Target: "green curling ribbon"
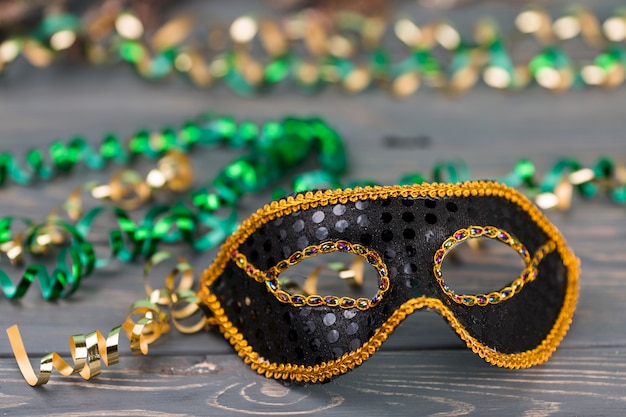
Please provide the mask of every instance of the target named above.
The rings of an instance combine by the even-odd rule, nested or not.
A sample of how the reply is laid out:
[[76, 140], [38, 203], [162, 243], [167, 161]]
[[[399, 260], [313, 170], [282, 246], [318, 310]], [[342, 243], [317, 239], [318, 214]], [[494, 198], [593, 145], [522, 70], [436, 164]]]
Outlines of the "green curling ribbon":
[[[307, 152], [313, 149], [319, 149], [321, 159], [328, 157], [333, 159], [333, 164], [326, 164], [340, 167], [339, 171], [345, 170], [346, 158], [341, 141], [337, 134], [319, 119], [306, 119], [288, 118], [281, 122], [270, 122], [259, 128], [249, 122], [237, 124], [232, 118], [217, 116], [211, 113], [205, 113], [193, 121], [186, 122], [183, 127], [177, 130], [167, 127], [160, 131], [150, 132], [144, 129], [139, 130], [127, 140], [122, 140], [112, 133], [106, 135], [98, 147], [94, 147], [83, 137], [75, 137], [66, 142], [56, 141], [51, 144], [46, 152], [36, 149], [28, 151], [21, 164], [13, 154], [6, 152], [0, 154], [0, 185], [6, 184], [8, 179], [20, 184], [30, 184], [36, 179], [49, 180], [61, 173], [69, 173], [77, 164], [83, 164], [93, 170], [101, 170], [111, 161], [121, 165], [129, 165], [140, 155], [154, 160], [163, 156], [166, 152], [176, 149], [188, 153], [195, 145], [210, 146], [221, 145], [236, 148], [243, 146], [255, 146], [254, 151], [265, 151], [267, 157], [285, 156], [278, 162], [279, 166], [272, 178], [276, 177], [286, 165], [305, 156]], [[303, 142], [297, 150], [284, 150], [284, 145], [299, 140]]]
[[[156, 253], [161, 243], [185, 242], [199, 252], [218, 246], [237, 226], [237, 206], [240, 199], [246, 194], [259, 192], [305, 162], [311, 155], [315, 156], [322, 169], [318, 175], [333, 177], [344, 172], [347, 166], [347, 157], [341, 137], [319, 118], [305, 119], [290, 117], [278, 122], [268, 122], [260, 126], [247, 121], [238, 124], [231, 118], [205, 113], [193, 122], [188, 122], [179, 130], [166, 128], [158, 132], [139, 131], [124, 144], [112, 134], [106, 136], [99, 148], [94, 149], [84, 139], [74, 138], [67, 143], [55, 142], [48, 148], [49, 162], [40, 150], [32, 150], [27, 153], [23, 169], [10, 153], [3, 154], [4, 165], [0, 165], [3, 183], [9, 178], [18, 183], [27, 184], [37, 179], [53, 179], [57, 174], [71, 171], [77, 164], [82, 163], [92, 169], [102, 169], [111, 159], [120, 164], [128, 164], [140, 155], [150, 158], [156, 158], [173, 149], [188, 151], [195, 145], [214, 146], [221, 145], [243, 149], [246, 153], [227, 165], [206, 185], [190, 194], [189, 201], [181, 200], [172, 205], [153, 205], [142, 218], [135, 222], [125, 210], [118, 207], [98, 206], [85, 213], [74, 225], [57, 219], [51, 219], [39, 225], [29, 219], [7, 217], [0, 219], [0, 250], [10, 251], [8, 244], [18, 241], [13, 225], [19, 220], [25, 225], [23, 250], [34, 255], [47, 252], [49, 246], [62, 245], [58, 252], [56, 266], [50, 273], [43, 264], [28, 265], [18, 284], [14, 284], [7, 273], [0, 269], [0, 283], [4, 296], [9, 299], [22, 297], [34, 281], [39, 281], [43, 298], [50, 300], [70, 295], [78, 289], [82, 279], [115, 258], [128, 263], [138, 258], [147, 259]], [[104, 215], [113, 216], [115, 226], [108, 232], [108, 254], [98, 259], [89, 236], [94, 223]], [[50, 237], [48, 228], [55, 228], [55, 236], [61, 236], [58, 242]], [[40, 242], [43, 235], [48, 241]]]
[[[45, 223], [29, 227], [26, 232], [25, 247], [31, 251], [37, 253], [47, 251], [46, 243], [42, 243], [37, 240], [44, 228], [55, 228], [59, 233], [63, 234], [66, 246], [61, 247], [57, 256], [56, 267], [50, 273], [44, 265], [32, 264], [27, 266], [18, 283], [14, 284], [7, 273], [0, 269], [0, 286], [5, 297], [10, 299], [19, 298], [26, 294], [27, 290], [35, 280], [39, 283], [42, 295], [46, 299], [51, 300], [71, 295], [78, 289], [82, 278], [90, 274], [95, 266], [95, 256], [92, 244], [86, 241], [74, 226], [66, 222], [57, 219], [53, 219]], [[13, 220], [6, 216], [0, 222], [4, 226]]]

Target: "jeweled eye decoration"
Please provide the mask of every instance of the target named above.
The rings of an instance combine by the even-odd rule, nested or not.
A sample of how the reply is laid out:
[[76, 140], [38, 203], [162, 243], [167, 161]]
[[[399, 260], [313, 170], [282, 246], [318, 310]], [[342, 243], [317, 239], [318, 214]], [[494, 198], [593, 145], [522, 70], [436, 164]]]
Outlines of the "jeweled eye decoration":
[[[539, 249], [532, 259], [527, 249], [515, 238], [505, 231], [492, 226], [471, 226], [467, 228], [457, 230], [454, 234], [444, 241], [440, 248], [435, 254], [433, 272], [443, 291], [456, 303], [468, 306], [485, 306], [489, 304], [495, 304], [508, 299], [521, 291], [525, 284], [537, 278], [537, 268], [542, 259], [555, 249], [555, 243], [550, 240]], [[518, 253], [524, 262], [525, 267], [520, 276], [509, 285], [497, 291], [486, 294], [457, 294], [444, 280], [441, 266], [447, 254], [459, 244], [469, 239], [479, 238], [484, 237], [496, 240], [508, 245]]]
[[[243, 254], [234, 251], [233, 255], [238, 266], [245, 271], [248, 276], [259, 282], [264, 282], [271, 293], [280, 301], [284, 303], [289, 303], [297, 307], [308, 306], [324, 306], [347, 308], [356, 308], [363, 310], [376, 306], [381, 300], [385, 292], [389, 290], [390, 284], [389, 273], [379, 254], [359, 244], [352, 244], [346, 241], [340, 241], [334, 242], [330, 241], [314, 246], [309, 246], [302, 250], [296, 252], [286, 259], [264, 272], [254, 267]], [[285, 271], [290, 267], [317, 255], [329, 254], [337, 251], [345, 253], [352, 253], [361, 257], [376, 270], [379, 276], [378, 291], [371, 299], [361, 297], [356, 299], [347, 296], [308, 294], [299, 293], [293, 294], [281, 288], [281, 284], [279, 278], [281, 273]]]

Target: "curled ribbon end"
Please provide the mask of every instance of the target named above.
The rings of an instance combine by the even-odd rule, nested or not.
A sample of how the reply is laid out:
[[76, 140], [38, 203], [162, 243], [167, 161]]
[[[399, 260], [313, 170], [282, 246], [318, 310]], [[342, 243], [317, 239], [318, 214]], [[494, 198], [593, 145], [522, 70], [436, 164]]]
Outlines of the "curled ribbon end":
[[5, 330], [7, 335], [15, 358], [19, 368], [24, 378], [29, 385], [34, 387], [47, 383], [49, 379], [51, 371], [51, 362], [49, 358], [50, 354], [41, 359], [40, 376], [36, 375], [27, 354], [17, 325], [14, 325]]
[[96, 376], [100, 373], [102, 361], [107, 366], [117, 363], [118, 359], [118, 345], [120, 326], [111, 329], [106, 340], [99, 330], [85, 335], [75, 335], [70, 337], [70, 352], [74, 363], [71, 367], [58, 353], [53, 352], [44, 356], [40, 359], [40, 366], [39, 375], [36, 375], [35, 371], [30, 362], [17, 325], [13, 325], [6, 330], [13, 353], [23, 377], [29, 385], [34, 387], [46, 384], [49, 380], [53, 369], [57, 370], [62, 376], [68, 376], [78, 373], [86, 380]]

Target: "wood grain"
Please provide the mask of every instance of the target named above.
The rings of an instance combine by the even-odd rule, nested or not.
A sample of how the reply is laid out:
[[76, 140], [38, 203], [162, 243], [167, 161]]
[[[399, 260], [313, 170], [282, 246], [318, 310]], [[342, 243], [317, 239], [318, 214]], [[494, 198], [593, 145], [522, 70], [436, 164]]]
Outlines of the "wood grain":
[[0, 406], [9, 415], [70, 415], [109, 416], [132, 415], [203, 415], [218, 416], [241, 415], [318, 415], [322, 412], [331, 416], [394, 415], [447, 416], [480, 416], [491, 415], [540, 416], [563, 415], [605, 416], [620, 415], [626, 408], [626, 354], [615, 349], [561, 349], [551, 361], [542, 366], [527, 370], [513, 371], [488, 366], [466, 350], [433, 350], [378, 353], [364, 366], [327, 384], [306, 386], [284, 385], [254, 374], [233, 355], [183, 356], [168, 355], [139, 358], [124, 358], [122, 366], [111, 369], [93, 381], [85, 382], [60, 378], [40, 389], [24, 389], [20, 376], [8, 359], [0, 360], [0, 376], [2, 380]]

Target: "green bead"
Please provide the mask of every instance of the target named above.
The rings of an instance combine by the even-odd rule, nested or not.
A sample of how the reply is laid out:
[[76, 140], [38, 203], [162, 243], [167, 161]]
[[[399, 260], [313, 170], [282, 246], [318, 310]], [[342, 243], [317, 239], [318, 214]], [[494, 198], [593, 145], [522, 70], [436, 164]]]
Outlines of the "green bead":
[[355, 65], [351, 60], [344, 58], [334, 57], [330, 60], [329, 64], [335, 67], [337, 73], [342, 82], [354, 69]]
[[515, 68], [507, 49], [502, 39], [500, 38], [496, 38], [489, 47], [489, 60], [487, 67], [498, 68], [504, 71], [508, 74], [508, 83], [507, 87], [513, 86], [515, 75]]
[[138, 241], [144, 240], [148, 239], [151, 235], [151, 230], [146, 227], [141, 226], [143, 227], [138, 227], [135, 231], [134, 235], [134, 239]]
[[276, 142], [284, 133], [283, 127], [280, 123], [276, 122], [269, 122], [262, 125], [260, 134], [254, 147], [261, 151], [276, 150]]
[[255, 139], [259, 136], [259, 129], [257, 125], [252, 122], [247, 121], [240, 123], [238, 132], [237, 136], [241, 142], [241, 144], [247, 145], [253, 143]]
[[49, 152], [52, 163], [57, 170], [61, 172], [66, 172], [71, 169], [72, 165], [71, 161], [68, 160], [68, 151], [67, 147], [61, 141], [56, 141], [51, 144], [49, 148]]
[[180, 230], [189, 231], [193, 230], [195, 227], [194, 219], [190, 217], [187, 215], [180, 215], [176, 217], [176, 225]]
[[553, 46], [545, 48], [543, 52], [532, 58], [529, 64], [529, 69], [532, 75], [536, 77], [539, 71], [545, 68], [550, 68], [559, 69], [571, 67], [571, 61], [562, 49]]
[[166, 152], [173, 149], [177, 147], [177, 132], [171, 127], [165, 127], [161, 132], [160, 136], [162, 141], [162, 146], [159, 152]]
[[614, 201], [620, 204], [626, 204], [626, 186], [620, 186], [620, 187], [613, 189], [611, 195]]
[[220, 117], [213, 122], [210, 127], [220, 139], [224, 140], [228, 143], [235, 135], [237, 131], [237, 126], [233, 118], [226, 117]]
[[87, 143], [85, 139], [77, 136], [70, 139], [66, 148], [67, 152], [66, 159], [73, 165], [79, 162], [85, 158], [87, 147]]
[[198, 125], [192, 122], [186, 122], [184, 126], [181, 130], [178, 136], [180, 145], [184, 149], [188, 149], [192, 145], [200, 141], [201, 134], [201, 130]]
[[419, 64], [412, 54], [404, 59], [392, 65], [390, 74], [393, 79], [397, 78], [402, 75], [409, 73], [418, 73], [420, 68]]
[[2, 228], [1, 230], [0, 228], [0, 243], [4, 243], [12, 239], [12, 234], [10, 230]]
[[593, 197], [596, 193], [597, 192], [597, 188], [594, 184], [590, 182], [585, 182], [587, 183], [579, 184], [577, 187], [579, 191], [584, 198], [589, 198]]
[[219, 209], [223, 205], [218, 195], [213, 193], [207, 193], [204, 191], [200, 191], [192, 194], [192, 201], [193, 205], [199, 208], [204, 211], [211, 212]]
[[343, 142], [337, 133], [326, 126], [322, 134], [319, 138], [320, 148], [320, 153], [318, 159], [322, 168], [335, 174], [340, 174], [346, 171], [347, 165], [347, 154]]
[[106, 160], [112, 159], [116, 157], [122, 151], [122, 147], [120, 143], [118, 138], [113, 134], [109, 133], [104, 139], [100, 147], [100, 155]]
[[539, 71], [544, 68], [548, 68], [552, 67], [552, 61], [544, 54], [539, 54], [531, 59], [529, 63], [529, 69], [532, 75], [536, 76]]
[[136, 227], [135, 223], [130, 219], [126, 217], [122, 217], [118, 216], [118, 225], [120, 226], [120, 230], [123, 232], [127, 233], [131, 233], [135, 231]]
[[247, 161], [243, 159], [239, 159], [226, 167], [223, 172], [223, 175], [230, 180], [229, 183], [236, 184], [244, 191], [252, 191], [256, 189], [258, 184], [258, 179], [254, 167]]
[[472, 64], [472, 58], [469, 49], [465, 47], [458, 47], [454, 52], [448, 71], [449, 74], [452, 75], [468, 67]]
[[426, 75], [435, 75], [441, 72], [441, 68], [439, 63], [432, 55], [431, 51], [426, 49], [419, 49], [413, 52], [413, 58], [419, 66], [421, 72]]
[[313, 119], [308, 122], [304, 122], [303, 120], [291, 117], [289, 117], [284, 119], [282, 123], [283, 131], [285, 135], [292, 138], [297, 137], [302, 141], [308, 144], [312, 142], [315, 134], [316, 136], [316, 131], [318, 123], [317, 119]]
[[217, 194], [210, 194], [206, 195], [206, 206], [210, 212], [216, 210], [222, 206], [222, 203]]
[[289, 64], [287, 60], [283, 58], [279, 58], [272, 61], [265, 67], [264, 74], [264, 78], [267, 82], [271, 83], [275, 83], [279, 82], [283, 80], [288, 76], [289, 72]]
[[385, 75], [388, 74], [391, 67], [391, 61], [388, 52], [382, 48], [376, 48], [371, 54], [368, 61], [370, 69], [374, 77], [381, 78]]
[[36, 169], [38, 167], [43, 163], [43, 156], [41, 151], [37, 149], [33, 149], [29, 151], [28, 150], [26, 157], [28, 164], [32, 167]]
[[39, 29], [40, 33], [47, 37], [51, 36], [55, 33], [64, 30], [78, 31], [81, 25], [80, 19], [75, 15], [67, 13], [59, 13], [46, 16], [42, 21]]
[[20, 168], [16, 163], [13, 156], [9, 153], [5, 153], [0, 156], [0, 167], [1, 169], [0, 174], [3, 178], [0, 178], [1, 182], [4, 183], [6, 179], [10, 176], [14, 181], [20, 184], [28, 184], [31, 180], [32, 176], [26, 172], [20, 169]]
[[262, 127], [262, 135], [267, 138], [271, 139], [275, 139], [283, 135], [284, 132], [283, 127], [280, 123], [276, 122], [267, 122]]
[[125, 40], [120, 44], [119, 51], [121, 58], [128, 62], [136, 64], [143, 59], [145, 55], [145, 51], [143, 46], [138, 43], [133, 41]]
[[531, 160], [526, 159], [522, 159], [515, 165], [514, 170], [515, 174], [519, 176], [520, 178], [525, 179], [531, 178], [535, 172], [535, 167]]
[[399, 179], [399, 185], [406, 185], [421, 184], [427, 181], [426, 180], [425, 178], [422, 174], [418, 173], [411, 173], [413, 174], [408, 174], [404, 176]]
[[135, 134], [130, 140], [128, 145], [131, 153], [136, 154], [141, 154], [149, 151], [150, 148], [149, 143], [150, 133], [146, 130], [138, 130]]
[[310, 190], [323, 189], [329, 189], [340, 188], [341, 185], [337, 177], [336, 177], [330, 173], [323, 171], [314, 171], [297, 176], [293, 182], [293, 188], [294, 192], [302, 192]]
[[[155, 224], [150, 234], [151, 236], [160, 238], [167, 233], [170, 228], [173, 224], [171, 217], [167, 217], [169, 218], [162, 219]], [[144, 229], [140, 229], [142, 234]], [[138, 235], [137, 233], [136, 237], [139, 238]]]
[[217, 194], [221, 200], [225, 201], [229, 205], [234, 206], [239, 200], [243, 192], [243, 191], [233, 184], [226, 178], [222, 175], [218, 175], [212, 182]]
[[11, 154], [7, 152], [5, 152], [0, 154], [0, 167], [3, 167], [5, 170], [12, 162], [13, 158]]
[[200, 131], [200, 135], [198, 138], [198, 143], [206, 146], [215, 145], [221, 143], [222, 137], [219, 131], [219, 122], [216, 122], [220, 119], [213, 114], [208, 112], [202, 114], [198, 119], [198, 126]]
[[596, 164], [593, 169], [595, 178], [600, 179], [606, 179], [611, 178], [614, 172], [614, 164], [612, 160], [606, 157], [601, 157]]
[[227, 69], [224, 78], [225, 82], [229, 85], [234, 92], [243, 96], [252, 96], [256, 91], [256, 87], [250, 84], [239, 70], [235, 67], [235, 57], [234, 53], [230, 52], [223, 55], [227, 64]]
[[610, 53], [605, 53], [598, 55], [594, 61], [595, 64], [606, 71], [612, 70], [619, 62], [619, 58], [614, 55]]
[[172, 73], [173, 68], [173, 64], [171, 60], [168, 56], [163, 54], [160, 54], [153, 57], [150, 63], [147, 75], [149, 79], [156, 80], [163, 78]]

